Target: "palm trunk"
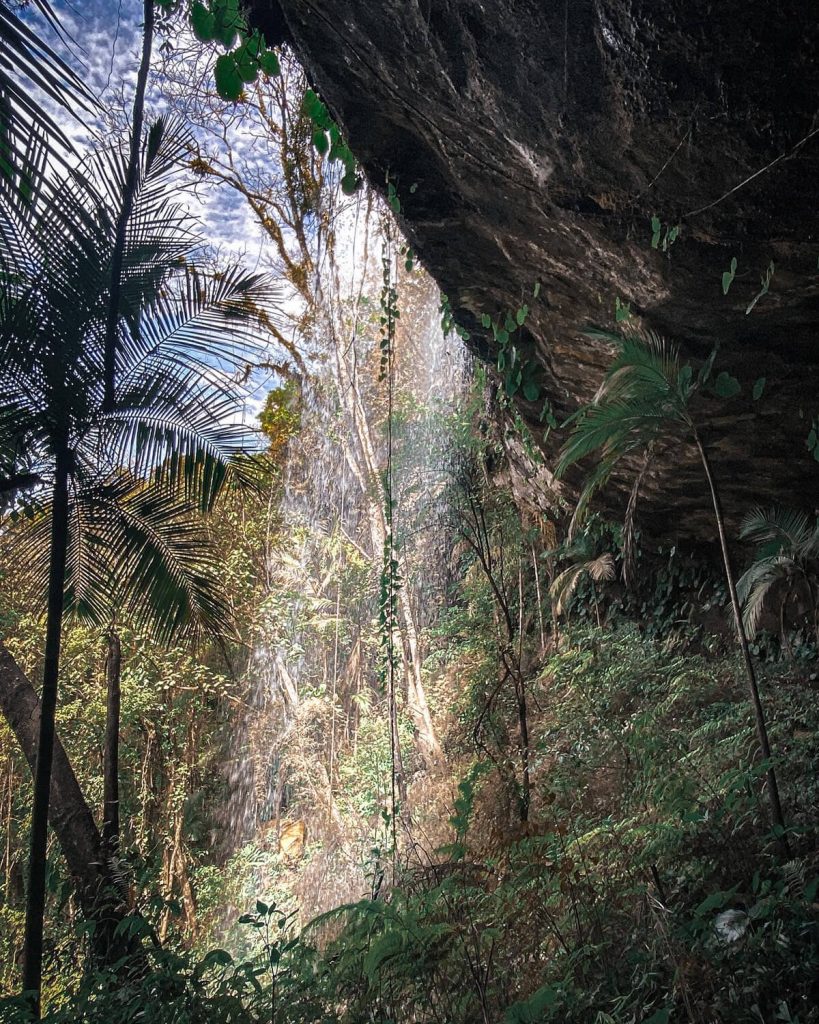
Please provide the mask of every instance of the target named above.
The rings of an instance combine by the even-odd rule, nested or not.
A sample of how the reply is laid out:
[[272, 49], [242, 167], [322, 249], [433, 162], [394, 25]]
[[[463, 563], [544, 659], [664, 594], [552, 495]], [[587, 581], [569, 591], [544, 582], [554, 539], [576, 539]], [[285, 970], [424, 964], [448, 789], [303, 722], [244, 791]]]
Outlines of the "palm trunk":
[[121, 643], [118, 635], [112, 630], [109, 637], [106, 667], [107, 702], [103, 765], [104, 788], [103, 823], [103, 842], [106, 856], [109, 860], [117, 854], [119, 848], [120, 826], [119, 791], [119, 744], [121, 689]]
[[787, 837], [775, 770], [771, 762], [771, 752], [763, 707], [761, 701], [756, 675], [743, 622], [727, 545], [722, 508], [707, 453], [696, 430], [693, 434], [710, 490], [720, 543], [726, 581], [728, 587], [736, 628], [744, 663], [755, 719], [757, 737], [762, 758], [768, 763], [767, 773], [768, 791], [772, 822], [780, 831], [779, 842], [786, 857], [790, 860], [791, 852]]
[[35, 1015], [39, 1018], [42, 972], [48, 818], [55, 733], [55, 726], [68, 536], [68, 498], [69, 454], [64, 450], [57, 454], [52, 505], [52, 522], [47, 616], [41, 713], [34, 784], [24, 947], [23, 990], [33, 994]]
[[111, 272], [104, 344], [104, 387], [103, 410], [109, 412], [115, 408], [115, 395], [117, 340], [122, 280], [122, 270], [128, 225], [136, 192], [140, 149], [144, 117], [145, 92], [150, 68], [154, 19], [153, 0], [144, 0], [143, 46], [134, 99], [128, 164], [123, 190], [122, 203], [116, 227], [111, 262]]

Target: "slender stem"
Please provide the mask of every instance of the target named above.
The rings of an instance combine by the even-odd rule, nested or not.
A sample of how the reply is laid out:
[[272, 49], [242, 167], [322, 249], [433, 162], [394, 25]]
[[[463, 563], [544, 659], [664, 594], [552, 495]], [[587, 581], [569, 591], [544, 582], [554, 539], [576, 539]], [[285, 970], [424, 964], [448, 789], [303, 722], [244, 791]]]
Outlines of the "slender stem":
[[545, 648], [545, 631], [540, 581], [537, 555], [533, 543], [531, 547], [533, 569], [536, 588], [538, 617], [541, 648]]
[[35, 1017], [39, 1017], [41, 997], [48, 820], [55, 732], [55, 726], [69, 521], [68, 506], [69, 452], [63, 450], [57, 453], [52, 502], [52, 518], [47, 615], [42, 695], [38, 745], [35, 771], [24, 945], [23, 988], [25, 993], [33, 993]]
[[104, 343], [104, 387], [103, 410], [110, 413], [115, 407], [115, 392], [117, 345], [117, 331], [119, 322], [123, 264], [128, 224], [133, 208], [137, 185], [140, 149], [144, 118], [145, 95], [151, 60], [154, 20], [153, 0], [144, 0], [143, 45], [134, 98], [129, 153], [121, 205], [116, 226], [113, 250], [111, 256], [111, 271]]
[[696, 429], [692, 427], [694, 440], [698, 450], [711, 494], [720, 543], [726, 580], [733, 612], [737, 634], [744, 662], [755, 719], [756, 731], [761, 755], [768, 765], [767, 771], [768, 793], [773, 823], [782, 831], [779, 837], [781, 849], [789, 860], [791, 853], [786, 833], [776, 774], [771, 759], [771, 752], [763, 707], [761, 701], [756, 674], [744, 626], [728, 549], [721, 504], [706, 450]]
[[104, 794], [103, 817], [103, 841], [106, 855], [109, 859], [117, 853], [119, 847], [120, 825], [119, 784], [119, 748], [121, 685], [121, 641], [113, 628], [108, 639], [108, 654], [106, 662], [106, 678], [107, 696], [103, 770]]

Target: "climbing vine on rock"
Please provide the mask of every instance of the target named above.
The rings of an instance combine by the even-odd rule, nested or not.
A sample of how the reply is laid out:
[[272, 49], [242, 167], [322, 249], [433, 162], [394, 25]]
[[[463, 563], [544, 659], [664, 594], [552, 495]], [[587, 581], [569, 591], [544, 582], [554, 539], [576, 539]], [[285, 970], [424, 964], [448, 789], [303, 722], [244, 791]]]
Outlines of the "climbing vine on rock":
[[343, 139], [338, 125], [333, 121], [325, 104], [312, 89], [307, 89], [302, 102], [302, 109], [313, 125], [312, 139], [313, 145], [320, 155], [329, 157], [330, 161], [339, 161], [344, 169], [341, 185], [343, 192], [348, 195], [354, 193], [360, 183], [356, 171], [356, 162], [351, 150]]

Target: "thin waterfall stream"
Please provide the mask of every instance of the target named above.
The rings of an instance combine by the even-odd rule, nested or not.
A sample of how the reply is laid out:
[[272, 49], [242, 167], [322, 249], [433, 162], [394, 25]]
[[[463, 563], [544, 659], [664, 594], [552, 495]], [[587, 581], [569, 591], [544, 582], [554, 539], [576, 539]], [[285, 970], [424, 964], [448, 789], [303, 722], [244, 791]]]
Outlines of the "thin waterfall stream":
[[[292, 400], [298, 407], [300, 426], [286, 453], [279, 506], [272, 510], [279, 538], [269, 556], [270, 595], [263, 614], [262, 634], [247, 663], [249, 701], [244, 721], [237, 724], [228, 775], [228, 841], [235, 857], [247, 857], [247, 892], [264, 893], [276, 886], [277, 873], [290, 873], [288, 883], [306, 920], [367, 892], [366, 859], [382, 826], [381, 815], [388, 805], [391, 765], [386, 713], [371, 715], [389, 698], [379, 677], [379, 588], [385, 528], [383, 478], [388, 459], [386, 382], [379, 379], [379, 279], [382, 268], [382, 226], [369, 205], [348, 216], [337, 245], [346, 258], [324, 260], [326, 280], [317, 282], [321, 303], [311, 343], [317, 357]], [[453, 542], [445, 492], [452, 456], [446, 425], [465, 397], [472, 367], [460, 337], [443, 337], [438, 289], [418, 264], [409, 271], [397, 250], [391, 257], [397, 277], [400, 314], [395, 335], [392, 416], [393, 515], [401, 578], [400, 640], [402, 673], [399, 722], [400, 753], [411, 790], [436, 766], [424, 756], [408, 703], [425, 684], [423, 633], [446, 603]], [[368, 780], [357, 806], [343, 805], [345, 782], [354, 771]]]

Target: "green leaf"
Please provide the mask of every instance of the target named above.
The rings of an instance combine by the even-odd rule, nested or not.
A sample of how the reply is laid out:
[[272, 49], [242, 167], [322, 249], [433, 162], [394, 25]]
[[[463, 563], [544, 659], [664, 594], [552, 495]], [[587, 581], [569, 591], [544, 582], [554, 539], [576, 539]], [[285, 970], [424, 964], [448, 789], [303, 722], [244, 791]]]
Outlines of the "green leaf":
[[527, 318], [529, 310], [527, 305], [524, 305], [517, 310], [516, 315], [516, 320], [518, 325], [521, 326], [524, 324]]
[[259, 900], [257, 900], [256, 905], [256, 911], [258, 914], [263, 916], [267, 914], [268, 908], [266, 904]]
[[716, 395], [725, 399], [729, 399], [738, 395], [741, 391], [741, 386], [739, 382], [736, 378], [724, 371], [718, 374], [713, 385], [713, 389]]
[[194, 2], [191, 9], [190, 16], [191, 24], [195, 34], [200, 41], [209, 42], [215, 40], [215, 30], [216, 24], [214, 15], [200, 2]]
[[341, 185], [343, 193], [348, 196], [354, 194], [358, 188], [359, 180], [354, 171], [347, 171], [341, 181]]
[[312, 119], [318, 107], [321, 103], [317, 95], [312, 89], [308, 88], [305, 92], [302, 101], [302, 108], [305, 114]]
[[277, 54], [272, 50], [267, 50], [259, 56], [259, 63], [262, 71], [267, 75], [272, 77], [280, 75], [281, 71], [280, 63]]
[[320, 155], [325, 156], [329, 149], [329, 141], [326, 132], [318, 128], [314, 130], [312, 137], [312, 142], [314, 147]]
[[754, 401], [758, 401], [762, 395], [764, 391], [766, 383], [766, 379], [764, 376], [757, 379], [754, 384], [752, 394]]
[[522, 389], [524, 397], [529, 401], [534, 402], [538, 400], [540, 393], [539, 385], [533, 380], [529, 379], [524, 384]]
[[255, 81], [258, 75], [258, 66], [254, 61], [247, 59], [245, 51], [237, 51], [234, 56], [237, 71], [243, 83], [249, 84]]
[[722, 274], [722, 286], [723, 294], [727, 295], [729, 289], [735, 277], [737, 266], [737, 261], [736, 257], [733, 257], [730, 264], [730, 269]]
[[492, 321], [491, 322], [491, 318], [488, 314], [484, 313], [481, 316], [481, 323], [484, 328], [488, 329], [491, 325]]
[[698, 383], [701, 385], [707, 384], [709, 380], [717, 353], [717, 347], [715, 346], [710, 353], [706, 361], [703, 365], [698, 375]]
[[541, 288], [541, 282], [537, 281], [534, 286], [533, 293], [533, 297], [536, 298], [539, 296]]
[[727, 891], [716, 891], [705, 898], [695, 909], [694, 914], [698, 917], [702, 917], [710, 911], [720, 908], [724, 905], [733, 894], [734, 889]]
[[668, 1024], [670, 1017], [670, 1011], [664, 1008], [657, 1011], [649, 1017], [644, 1019], [643, 1024]]
[[237, 101], [241, 98], [243, 87], [243, 82], [236, 65], [234, 57], [230, 54], [223, 54], [217, 60], [215, 66], [215, 80], [217, 91], [220, 97], [226, 100]]
[[652, 238], [651, 239], [651, 247], [657, 249], [659, 246], [661, 235], [661, 231], [662, 225], [660, 220], [655, 214], [651, 219]]
[[615, 299], [615, 322], [622, 322], [628, 320], [631, 316], [630, 303], [624, 302], [617, 296]]
[[226, 950], [217, 948], [209, 951], [205, 956], [203, 962], [209, 965], [214, 964], [221, 966], [227, 966], [233, 963], [233, 956]]

